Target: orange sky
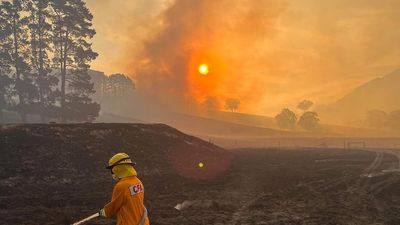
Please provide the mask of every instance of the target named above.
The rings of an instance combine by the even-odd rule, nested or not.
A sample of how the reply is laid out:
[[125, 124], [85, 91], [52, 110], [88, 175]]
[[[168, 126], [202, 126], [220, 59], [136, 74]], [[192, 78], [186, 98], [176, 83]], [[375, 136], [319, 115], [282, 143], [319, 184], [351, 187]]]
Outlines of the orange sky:
[[[100, 54], [99, 58], [92, 64], [93, 68], [107, 73], [122, 72], [130, 75], [137, 80], [138, 88], [148, 89], [161, 96], [179, 96], [192, 97], [199, 102], [208, 97], [215, 97], [222, 102], [227, 98], [239, 98], [242, 103], [239, 111], [261, 114], [274, 115], [280, 108], [288, 106], [292, 107], [302, 99], [309, 99], [319, 104], [327, 104], [336, 100], [356, 86], [374, 77], [382, 75], [400, 67], [400, 0], [331, 0], [327, 1], [315, 0], [182, 0], [178, 1], [166, 0], [88, 0], [87, 2], [94, 15], [94, 25], [97, 32], [93, 46]], [[196, 72], [199, 63], [208, 63], [210, 67], [210, 74], [202, 77]]]

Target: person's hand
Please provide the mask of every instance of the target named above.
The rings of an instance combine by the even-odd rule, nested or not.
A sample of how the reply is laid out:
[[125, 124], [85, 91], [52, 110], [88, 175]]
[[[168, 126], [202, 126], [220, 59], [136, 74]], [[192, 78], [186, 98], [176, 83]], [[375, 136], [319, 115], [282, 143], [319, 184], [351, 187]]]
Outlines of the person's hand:
[[105, 211], [104, 208], [99, 211], [99, 216], [102, 217], [106, 217]]

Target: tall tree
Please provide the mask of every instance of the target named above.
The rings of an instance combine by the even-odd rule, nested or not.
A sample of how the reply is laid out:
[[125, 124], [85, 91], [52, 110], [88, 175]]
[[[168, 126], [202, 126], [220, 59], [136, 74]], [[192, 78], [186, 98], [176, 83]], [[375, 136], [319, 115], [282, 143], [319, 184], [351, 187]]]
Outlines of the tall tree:
[[[15, 89], [17, 100], [15, 110], [20, 113], [22, 122], [26, 122], [26, 115], [29, 111], [29, 108], [31, 101], [35, 94], [35, 90], [32, 85], [31, 77], [29, 72], [30, 68], [28, 62], [28, 41], [27, 22], [27, 18], [24, 14], [24, 7], [26, 4], [26, 0], [14, 0], [12, 1], [3, 1], [1, 4], [1, 15], [0, 13], [2, 27], [1, 38], [1, 44], [3, 59], [2, 63], [3, 73], [5, 72], [4, 67], [10, 69], [7, 75], [13, 79], [12, 83]], [[9, 81], [6, 77], [3, 77], [4, 82]]]
[[[55, 58], [52, 60], [58, 65], [61, 79], [61, 97], [60, 101], [61, 109], [61, 119], [64, 123], [67, 119], [67, 113], [73, 112], [72, 115], [75, 115], [78, 120], [87, 120], [92, 116], [97, 116], [99, 109], [99, 104], [92, 102], [90, 97], [94, 92], [93, 85], [88, 74], [89, 63], [98, 56], [91, 48], [91, 43], [87, 42], [95, 35], [95, 30], [91, 28], [93, 16], [92, 15], [82, 0], [60, 0], [51, 2], [55, 13], [54, 22], [54, 31], [53, 40], [56, 47]], [[69, 90], [67, 90], [67, 82], [69, 82]]]
[[28, 0], [27, 9], [29, 13], [29, 22], [31, 51], [30, 54], [31, 55], [32, 71], [35, 75], [35, 80], [38, 90], [38, 101], [36, 105], [36, 111], [41, 117], [44, 123], [46, 116], [55, 116], [53, 110], [57, 94], [55, 87], [58, 83], [58, 79], [51, 71], [51, 63], [49, 55], [52, 51], [52, 24], [51, 26], [52, 11], [49, 0]]
[[91, 82], [91, 78], [87, 71], [90, 69], [89, 62], [93, 60], [97, 57], [97, 53], [94, 53], [91, 49], [87, 49], [82, 46], [78, 46], [75, 53], [74, 57], [74, 61], [76, 64], [76, 68], [71, 71], [69, 86], [70, 90], [66, 97], [67, 102], [66, 103], [66, 109], [71, 115], [70, 120], [87, 121], [91, 121], [99, 115], [100, 105], [94, 101], [89, 97], [95, 93], [94, 87], [94, 83]]
[[[9, 77], [10, 71], [11, 73], [10, 66], [10, 62], [11, 56], [7, 50], [10, 49], [10, 43], [6, 41], [0, 41], [0, 123], [4, 122], [3, 115], [3, 110], [9, 108], [9, 105], [7, 99], [9, 98], [11, 90], [10, 87], [12, 83], [12, 79]], [[4, 31], [0, 33], [0, 40], [5, 40], [9, 34], [11, 29], [7, 26], [7, 22], [2, 15], [4, 15], [0, 5], [0, 30]]]

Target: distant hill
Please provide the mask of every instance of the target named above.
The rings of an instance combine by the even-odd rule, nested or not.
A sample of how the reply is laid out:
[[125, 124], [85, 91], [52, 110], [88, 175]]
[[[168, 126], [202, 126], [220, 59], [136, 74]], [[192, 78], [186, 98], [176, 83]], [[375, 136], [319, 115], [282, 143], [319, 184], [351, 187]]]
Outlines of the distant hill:
[[246, 125], [251, 126], [262, 127], [273, 128], [277, 128], [277, 126], [274, 118], [272, 117], [265, 116], [261, 115], [249, 114], [245, 113], [231, 112], [217, 111], [219, 112], [214, 112], [209, 116], [211, 117], [218, 120], [228, 122]]
[[261, 126], [257, 126], [247, 125], [243, 123], [231, 122], [226, 121], [219, 118], [215, 119], [191, 115], [175, 113], [171, 113], [165, 120], [164, 122], [179, 129], [192, 134], [203, 136], [222, 136], [239, 137], [262, 136], [266, 137], [287, 136], [296, 136], [300, 133], [268, 128]]
[[319, 107], [320, 114], [331, 122], [342, 122], [349, 123], [347, 122], [359, 123], [363, 120], [367, 112], [374, 109], [379, 109], [388, 112], [395, 110], [400, 109], [400, 69], [389, 74], [372, 80], [356, 88], [351, 92], [329, 106], [323, 107]]

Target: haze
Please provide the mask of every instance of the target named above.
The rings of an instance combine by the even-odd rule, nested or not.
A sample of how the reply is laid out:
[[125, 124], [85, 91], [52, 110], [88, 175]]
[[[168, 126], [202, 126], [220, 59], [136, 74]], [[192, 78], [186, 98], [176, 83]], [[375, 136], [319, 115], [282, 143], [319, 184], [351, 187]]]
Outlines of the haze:
[[[241, 111], [262, 114], [273, 114], [283, 106], [292, 105], [305, 98], [321, 104], [325, 104], [335, 101], [356, 86], [372, 78], [389, 72], [399, 67], [400, 49], [400, 2], [395, 0], [343, 0], [321, 1], [314, 0], [294, 1], [273, 0], [221, 1], [198, 1], [194, 0], [168, 1], [157, 0], [151, 1], [137, 0], [133, 1], [111, 0], [96, 1], [88, 0], [88, 6], [93, 10], [95, 27], [98, 33], [94, 40], [94, 48], [100, 53], [100, 57], [93, 63], [93, 68], [109, 73], [122, 72], [130, 75], [136, 79], [139, 87], [155, 89], [162, 95], [181, 91], [199, 101], [209, 96], [220, 98], [234, 97], [242, 100]], [[215, 77], [203, 82], [193, 83], [197, 64], [204, 61], [208, 62]]]

